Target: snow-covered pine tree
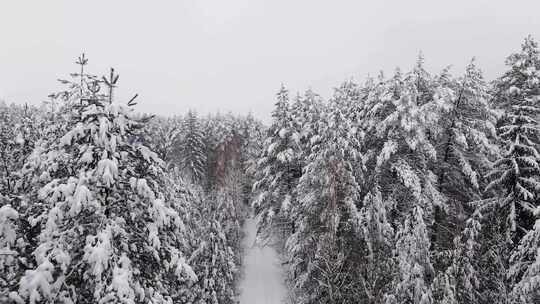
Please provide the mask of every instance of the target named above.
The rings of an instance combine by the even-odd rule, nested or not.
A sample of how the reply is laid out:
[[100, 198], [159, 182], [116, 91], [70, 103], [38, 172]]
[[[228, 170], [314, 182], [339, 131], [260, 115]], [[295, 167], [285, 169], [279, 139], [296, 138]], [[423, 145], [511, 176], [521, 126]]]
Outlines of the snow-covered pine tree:
[[351, 121], [355, 126], [361, 124], [361, 120], [363, 119], [365, 114], [363, 111], [365, 110], [363, 100], [366, 94], [371, 88], [372, 79], [368, 78], [366, 85], [362, 87], [352, 80], [348, 80], [343, 82], [339, 87], [334, 90], [333, 98], [341, 101], [348, 110], [344, 115], [346, 115], [347, 119]]
[[385, 295], [390, 291], [389, 289], [395, 267], [393, 259], [388, 253], [392, 251], [394, 244], [394, 230], [390, 222], [388, 211], [389, 206], [386, 205], [382, 198], [378, 185], [374, 185], [369, 193], [364, 196], [362, 207], [359, 211], [360, 217], [359, 223], [360, 227], [359, 233], [362, 239], [360, 246], [361, 254], [360, 264], [357, 268], [360, 273], [360, 283], [363, 291], [361, 298], [365, 299], [364, 303], [382, 303]]
[[217, 148], [219, 144], [219, 135], [217, 131], [219, 128], [220, 123], [218, 118], [222, 116], [218, 113], [213, 115], [208, 115], [203, 119], [202, 123], [205, 136], [206, 154], [206, 169], [205, 167], [206, 180], [205, 189], [208, 190], [212, 189], [217, 183], [216, 169], [217, 157]]
[[322, 108], [322, 117], [309, 128], [318, 132], [310, 140], [310, 151], [303, 174], [297, 187], [298, 203], [293, 206], [292, 216], [297, 222], [298, 228], [286, 242], [292, 270], [297, 276], [295, 288], [300, 292], [299, 303], [347, 303], [354, 302], [358, 295], [358, 279], [351, 276], [356, 272], [349, 271], [355, 268], [355, 253], [350, 250], [352, 244], [358, 241], [356, 232], [359, 226], [359, 217], [357, 209], [359, 186], [355, 170], [363, 170], [354, 166], [361, 161], [360, 146], [350, 122], [344, 113], [348, 110], [342, 107], [338, 100], [333, 100], [327, 108]]
[[465, 220], [472, 211], [467, 202], [474, 200], [479, 200], [486, 184], [483, 178], [491, 167], [491, 160], [498, 156], [498, 148], [493, 141], [496, 136], [495, 123], [495, 114], [488, 104], [489, 95], [487, 86], [482, 77], [481, 71], [477, 68], [473, 59], [467, 67], [464, 75], [458, 79], [454, 79], [446, 68], [435, 80], [437, 87], [432, 108], [437, 113], [439, 120], [437, 124], [439, 129], [435, 134], [435, 141], [442, 144], [437, 145], [437, 162], [433, 163], [433, 170], [438, 176], [438, 184], [439, 190], [448, 199], [446, 211], [436, 208], [433, 230], [431, 237], [432, 249], [437, 251], [436, 259], [437, 271], [444, 273], [446, 268], [452, 263], [452, 251], [455, 245], [454, 238], [459, 236]]
[[15, 184], [13, 173], [16, 161], [13, 156], [17, 146], [15, 133], [16, 123], [16, 117], [5, 104], [1, 103], [0, 106], [0, 180], [0, 194], [6, 195], [12, 192]]
[[498, 189], [503, 192], [501, 199], [497, 203], [506, 215], [506, 230], [516, 246], [520, 239], [534, 226], [535, 216], [533, 212], [539, 201], [538, 195], [540, 187], [539, 179], [540, 173], [538, 147], [540, 143], [540, 131], [538, 119], [540, 112], [540, 57], [537, 43], [529, 37], [523, 42], [521, 51], [510, 55], [507, 59], [508, 71], [496, 82], [495, 93], [495, 106], [505, 111], [498, 123], [498, 134], [503, 146], [501, 156], [494, 164], [494, 169], [489, 173], [490, 183], [486, 190]]
[[242, 162], [242, 152], [244, 141], [244, 133], [242, 128], [243, 122], [243, 118], [234, 115], [230, 113], [223, 115], [219, 113], [215, 115], [210, 115], [206, 118], [204, 123], [207, 164], [206, 169], [207, 179], [206, 188], [209, 190], [215, 190], [225, 184], [227, 176], [230, 170], [235, 170]]
[[0, 277], [0, 302], [7, 302], [9, 293], [17, 289], [18, 283], [27, 266], [28, 257], [31, 256], [31, 240], [35, 235], [35, 229], [29, 226], [24, 212], [29, 205], [24, 198], [26, 191], [19, 186], [24, 180], [24, 175], [19, 172], [30, 155], [32, 151], [34, 144], [38, 140], [46, 121], [47, 112], [45, 111], [41, 114], [37, 107], [25, 105], [21, 106], [13, 104], [8, 107], [1, 102], [0, 110], [0, 209], [2, 209], [0, 217], [0, 235], [0, 239], [4, 238], [4, 242], [0, 241], [0, 272], [7, 275]]
[[283, 85], [277, 95], [277, 99], [272, 115], [272, 124], [267, 131], [267, 137], [263, 145], [263, 151], [255, 166], [256, 181], [253, 186], [253, 190], [255, 197], [252, 204], [257, 215], [259, 216], [258, 233], [262, 239], [267, 239], [269, 230], [272, 225], [274, 217], [282, 216], [286, 216], [291, 206], [293, 199], [292, 195], [301, 174], [301, 167], [299, 166], [298, 159], [300, 151], [298, 134], [295, 131], [291, 115], [288, 91]]
[[504, 145], [502, 156], [495, 164], [495, 170], [490, 174], [493, 179], [488, 188], [500, 188], [503, 192], [503, 196], [498, 205], [506, 217], [506, 227], [507, 234], [512, 236], [513, 243], [511, 247], [508, 276], [512, 285], [511, 300], [515, 303], [531, 303], [540, 301], [540, 190], [540, 156], [538, 149], [540, 142], [540, 125], [538, 121], [540, 114], [540, 51], [536, 42], [529, 36], [524, 41], [520, 51], [509, 56], [506, 63], [511, 68], [496, 82], [495, 95], [497, 105], [505, 111], [498, 125], [499, 135]]
[[184, 135], [180, 144], [181, 145], [180, 166], [186, 177], [191, 182], [199, 184], [204, 182], [206, 167], [206, 145], [204, 139], [204, 135], [202, 127], [196, 113], [192, 110], [190, 110], [184, 119], [182, 127]]
[[[233, 243], [238, 239], [240, 225], [235, 221], [237, 217], [223, 218], [235, 213], [233, 202], [229, 200], [224, 200], [225, 196], [212, 193], [206, 196], [196, 195], [194, 202], [196, 208], [195, 217], [192, 222], [194, 235], [190, 238], [195, 249], [188, 260], [198, 277], [197, 281], [186, 294], [190, 295], [185, 297], [182, 303], [194, 303], [201, 304], [206, 303], [219, 304], [223, 303], [228, 304], [235, 303], [235, 295], [234, 282], [237, 277], [238, 255], [237, 249], [238, 244]], [[231, 238], [234, 234], [237, 238]]]
[[430, 139], [439, 131], [436, 124], [438, 117], [432, 110], [434, 99], [428, 92], [435, 92], [430, 76], [422, 72], [421, 64], [417, 64], [416, 68], [402, 79], [398, 74], [387, 83], [387, 93], [375, 94], [381, 100], [369, 103], [375, 105], [371, 111], [371, 116], [380, 122], [369, 124], [376, 128], [375, 134], [383, 141], [373, 155], [374, 171], [384, 201], [392, 207], [392, 223], [396, 228], [396, 244], [394, 255], [397, 271], [390, 290], [386, 297], [388, 303], [430, 303], [432, 299], [430, 286], [434, 276], [434, 269], [430, 259], [430, 250], [431, 245], [429, 234], [435, 207], [446, 209], [444, 196], [437, 190], [436, 175], [430, 169], [430, 163], [436, 159], [436, 150]]
[[504, 213], [499, 210], [491, 210], [477, 206], [477, 210], [482, 211], [482, 218], [481, 233], [478, 242], [478, 252], [476, 262], [476, 270], [478, 274], [479, 282], [479, 287], [477, 290], [479, 304], [507, 304], [509, 299], [510, 289], [508, 277], [508, 265], [509, 249], [506, 234], [501, 228], [506, 226]]
[[[362, 153], [366, 156], [366, 164], [368, 172], [374, 172], [377, 165], [377, 161], [376, 156], [381, 149], [384, 143], [379, 137], [377, 131], [377, 127], [380, 122], [392, 112], [394, 108], [389, 101], [391, 96], [395, 95], [395, 98], [399, 98], [397, 91], [401, 89], [402, 83], [402, 74], [398, 68], [395, 74], [391, 80], [385, 80], [382, 72], [377, 79], [368, 77], [362, 88], [361, 108], [358, 119], [359, 122], [358, 127], [364, 135], [362, 142]], [[369, 189], [376, 186], [376, 174], [368, 174], [366, 177], [367, 185], [364, 189]]]
[[466, 222], [462, 233], [454, 238], [455, 243], [450, 266], [444, 271], [439, 272], [432, 286], [435, 302], [443, 304], [474, 303], [480, 303], [480, 292], [481, 274], [479, 270], [480, 248], [482, 237], [481, 235], [482, 229], [480, 222], [482, 215], [476, 211]]
[[[172, 196], [183, 206], [182, 217], [186, 227], [185, 239], [187, 244], [185, 252], [189, 252], [187, 261], [193, 268], [195, 279], [187, 288], [181, 289], [182, 293], [172, 300], [176, 303], [235, 303], [236, 291], [234, 287], [239, 273], [237, 269], [240, 264], [240, 243], [241, 235], [240, 228], [245, 215], [242, 206], [242, 182], [245, 178], [238, 164], [226, 164], [227, 176], [217, 185], [217, 179], [208, 180], [210, 187], [184, 182], [180, 169], [172, 171], [176, 186], [171, 185], [179, 194]], [[235, 118], [228, 122], [220, 115], [208, 117], [205, 122], [206, 126], [213, 129], [205, 140], [208, 148], [204, 151], [210, 155], [217, 152], [221, 144], [220, 139], [227, 143], [231, 137], [219, 138], [225, 133], [233, 134], [234, 121], [242, 121]], [[207, 166], [215, 166], [214, 163]]]
[[149, 148], [156, 152], [160, 158], [170, 165], [174, 166], [179, 164], [175, 164], [174, 145], [178, 139], [181, 128], [178, 117], [167, 118], [163, 117], [156, 117], [150, 121], [144, 137], [145, 142]]
[[298, 95], [295, 99], [295, 101], [291, 106], [291, 118], [293, 121], [296, 135], [297, 134], [300, 146], [302, 150], [303, 154], [299, 159], [307, 159], [310, 153], [310, 149], [311, 145], [309, 141], [312, 137], [316, 135], [317, 131], [314, 127], [316, 126], [322, 114], [323, 108], [322, 98], [310, 89], [305, 92], [303, 96]]
[[21, 106], [13, 104], [9, 107], [4, 104], [0, 104], [0, 193], [7, 194], [14, 194], [16, 190], [19, 178], [17, 171], [22, 168], [27, 158], [33, 150], [34, 143], [39, 139], [44, 124], [44, 120], [39, 114], [39, 109], [33, 106], [26, 104]]
[[[370, 76], [362, 87], [352, 80], [344, 81], [339, 87], [335, 89], [332, 98], [334, 104], [344, 109], [343, 114], [350, 123], [353, 132], [360, 143], [362, 153], [368, 153], [366, 147], [373, 147], [371, 140], [377, 140], [374, 135], [372, 138], [366, 138], [366, 132], [369, 128], [367, 124], [370, 120], [368, 116], [368, 112], [370, 108], [367, 101], [373, 99], [368, 99], [369, 93], [376, 90], [376, 85]], [[360, 168], [366, 164], [361, 163], [357, 163], [352, 165], [356, 168]], [[363, 170], [355, 170], [359, 174], [358, 178], [362, 179]], [[364, 185], [360, 185], [360, 187], [365, 189]]]
[[[79, 78], [65, 82], [69, 89], [60, 95], [63, 99], [61, 109], [66, 121], [62, 137], [45, 138], [35, 149], [25, 172], [36, 172], [27, 199], [34, 203], [24, 216], [38, 231], [30, 267], [20, 279], [19, 288], [9, 295], [13, 300], [20, 303], [149, 303], [170, 303], [178, 282], [190, 279], [191, 270], [177, 248], [181, 247], [182, 222], [178, 213], [170, 202], [164, 201], [162, 177], [162, 162], [154, 152], [135, 140], [147, 121], [134, 118], [131, 99], [127, 106], [116, 103], [112, 95], [117, 84], [118, 77], [111, 68], [110, 77], [99, 80], [83, 73], [74, 75]], [[99, 93], [102, 88], [107, 93]]]
[[218, 216], [219, 221], [223, 224], [226, 235], [229, 242], [229, 246], [237, 251], [241, 248], [238, 248], [242, 240], [240, 229], [247, 214], [246, 205], [244, 205], [242, 200], [243, 198], [242, 188], [244, 180], [242, 168], [238, 168], [234, 170], [230, 170], [223, 186], [216, 191], [215, 195], [215, 199], [218, 205], [217, 209], [222, 211]]
[[242, 143], [240, 155], [240, 166], [243, 178], [242, 190], [243, 200], [248, 205], [253, 199], [252, 188], [255, 181], [255, 176], [256, 174], [254, 170], [258, 156], [260, 156], [263, 148], [264, 135], [266, 130], [263, 124], [254, 118], [251, 113], [242, 121], [242, 130], [240, 130], [242, 138]]
[[481, 179], [490, 167], [489, 157], [497, 156], [497, 147], [491, 140], [496, 136], [495, 123], [495, 115], [488, 105], [489, 97], [488, 88], [482, 77], [482, 72], [477, 68], [474, 58], [466, 68], [465, 74], [460, 78], [455, 80], [451, 79], [445, 81], [442, 85], [445, 92], [439, 96], [440, 123], [443, 131], [437, 141], [444, 143], [438, 148], [438, 157], [437, 168], [439, 179], [439, 186], [445, 195], [462, 203], [480, 199]]
[[510, 259], [511, 265], [508, 275], [512, 279], [513, 283], [511, 294], [512, 303], [520, 304], [531, 303], [538, 303], [540, 300], [540, 215], [540, 207], [536, 207], [535, 213], [537, 217], [536, 222], [532, 230], [528, 231], [512, 254]]
[[433, 303], [432, 292], [429, 280], [429, 276], [433, 276], [433, 270], [431, 265], [429, 249], [430, 243], [429, 243], [427, 227], [424, 220], [423, 208], [419, 206], [415, 206], [403, 224], [397, 231], [395, 249], [397, 269], [397, 276], [393, 284], [392, 289], [386, 296], [385, 304], [405, 303], [424, 304]]
[[424, 56], [422, 52], [420, 52], [413, 70], [405, 75], [404, 80], [407, 82], [413, 83], [415, 88], [417, 92], [417, 96], [415, 97], [417, 105], [421, 106], [426, 104], [432, 102], [435, 95], [435, 88], [434, 83], [431, 75], [425, 68], [425, 60]]
[[224, 116], [219, 133], [219, 139], [216, 152], [217, 156], [216, 169], [216, 174], [217, 180], [216, 187], [222, 187], [226, 185], [227, 178], [232, 170], [237, 170], [241, 160], [242, 143], [241, 118], [233, 115], [232, 113], [229, 113]]
[[9, 197], [5, 196], [0, 192], [0, 273], [3, 273], [0, 277], [0, 301], [6, 303], [9, 301], [9, 293], [17, 287], [17, 280], [23, 270], [18, 261], [19, 256], [18, 252], [19, 250], [18, 246], [22, 246], [21, 242], [17, 243], [17, 241], [20, 237], [18, 226], [19, 213], [11, 206]]

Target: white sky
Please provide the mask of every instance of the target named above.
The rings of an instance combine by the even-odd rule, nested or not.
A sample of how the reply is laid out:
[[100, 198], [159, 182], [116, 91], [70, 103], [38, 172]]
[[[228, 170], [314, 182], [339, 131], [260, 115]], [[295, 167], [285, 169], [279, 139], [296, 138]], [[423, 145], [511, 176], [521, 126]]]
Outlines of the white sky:
[[38, 103], [59, 87], [55, 80], [75, 71], [74, 59], [84, 50], [90, 60], [89, 72], [106, 73], [111, 65], [120, 72], [120, 98], [139, 92], [139, 111], [163, 114], [183, 113], [191, 108], [203, 113], [219, 111], [251, 112], [267, 121], [274, 102], [274, 96], [282, 81], [294, 92], [312, 88], [326, 98], [341, 81], [351, 77], [362, 81], [367, 74], [376, 75], [380, 69], [389, 73], [397, 66], [407, 69], [412, 66], [419, 51], [423, 51], [429, 69], [435, 72], [452, 63], [454, 73], [460, 73], [472, 56], [476, 56], [488, 79], [492, 79], [504, 70], [504, 59], [511, 52], [518, 49], [523, 38], [529, 34], [540, 40], [540, 0], [394, 0], [327, 0], [178, 0], [174, 1], [102, 0], [83, 1], [75, 0], [20, 1], [0, 0], [0, 97], [10, 102]]

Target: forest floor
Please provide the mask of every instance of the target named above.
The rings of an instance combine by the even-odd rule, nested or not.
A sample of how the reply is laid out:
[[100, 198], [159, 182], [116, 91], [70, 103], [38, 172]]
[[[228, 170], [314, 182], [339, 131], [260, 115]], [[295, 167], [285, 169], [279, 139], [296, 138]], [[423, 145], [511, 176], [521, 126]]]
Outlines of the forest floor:
[[261, 247], [255, 244], [256, 230], [257, 232], [256, 221], [253, 217], [246, 220], [244, 228], [245, 236], [243, 244], [245, 256], [243, 261], [244, 269], [244, 273], [239, 287], [240, 291], [239, 304], [283, 304], [287, 299], [287, 289], [285, 283], [285, 277], [281, 266], [281, 262], [278, 254], [272, 246], [267, 246]]

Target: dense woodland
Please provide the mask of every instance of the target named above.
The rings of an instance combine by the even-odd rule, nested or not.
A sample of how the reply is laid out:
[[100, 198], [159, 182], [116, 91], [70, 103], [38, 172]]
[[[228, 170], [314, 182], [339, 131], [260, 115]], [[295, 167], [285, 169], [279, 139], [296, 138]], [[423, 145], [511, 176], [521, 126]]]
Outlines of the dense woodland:
[[285, 249], [291, 286], [297, 298], [295, 303], [384, 303], [388, 304], [423, 303], [540, 303], [540, 176], [539, 172], [540, 56], [537, 44], [529, 37], [522, 43], [521, 50], [507, 57], [507, 71], [491, 84], [487, 83], [473, 60], [459, 76], [453, 76], [448, 68], [437, 74], [426, 72], [422, 55], [410, 71], [396, 70], [393, 75], [368, 78], [362, 85], [348, 80], [336, 88], [333, 96], [326, 102], [313, 92], [292, 98], [284, 87], [278, 94], [262, 156], [257, 160], [253, 204], [260, 217], [260, 240], [268, 239], [276, 223], [290, 223]]
[[528, 36], [518, 51], [507, 58], [507, 70], [493, 82], [487, 82], [473, 60], [455, 77], [448, 68], [436, 74], [426, 71], [422, 55], [411, 70], [366, 79], [363, 83], [344, 81], [327, 101], [311, 90], [293, 97], [284, 86], [279, 90], [269, 127], [252, 117], [217, 114], [203, 117], [192, 111], [174, 118], [139, 114], [133, 109], [139, 100], [117, 100], [114, 93], [119, 79], [113, 70], [103, 78], [84, 73], [88, 60], [83, 56], [77, 60], [77, 73], [62, 81], [67, 90], [50, 95], [50, 101], [38, 106], [0, 105], [0, 303], [236, 303], [236, 285], [242, 268], [241, 227], [251, 205], [259, 219], [258, 242], [273, 245], [276, 238], [284, 241], [283, 258], [294, 303], [383, 303], [387, 304], [468, 303], [540, 303], [540, 125], [540, 52], [536, 42]]
[[0, 303], [236, 303], [236, 282], [240, 276], [242, 224], [248, 210], [250, 176], [245, 173], [260, 149], [264, 130], [262, 124], [250, 116], [214, 115], [202, 118], [192, 111], [184, 116], [165, 118], [139, 114], [132, 109], [138, 100], [115, 101], [114, 91], [119, 79], [113, 70], [105, 77], [100, 78], [84, 73], [88, 60], [83, 56], [78, 59], [79, 69], [70, 80], [61, 80], [67, 90], [51, 95], [50, 101], [38, 107], [1, 104], [0, 158]]

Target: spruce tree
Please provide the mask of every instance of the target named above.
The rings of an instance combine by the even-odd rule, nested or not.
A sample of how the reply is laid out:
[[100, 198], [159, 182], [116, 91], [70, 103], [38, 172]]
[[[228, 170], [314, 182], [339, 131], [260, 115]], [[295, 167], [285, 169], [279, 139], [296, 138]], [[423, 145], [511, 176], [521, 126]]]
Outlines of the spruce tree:
[[206, 164], [207, 160], [205, 155], [206, 147], [203, 131], [199, 120], [196, 113], [190, 110], [187, 114], [183, 122], [184, 136], [181, 143], [181, 162], [180, 166], [184, 172], [187, 179], [195, 183], [200, 183], [204, 181]]
[[255, 194], [253, 205], [255, 213], [259, 216], [259, 236], [263, 239], [269, 236], [268, 233], [275, 217], [283, 216], [287, 217], [289, 210], [294, 199], [292, 196], [301, 170], [298, 163], [299, 149], [299, 142], [297, 133], [295, 131], [290, 110], [288, 91], [283, 85], [278, 93], [274, 111], [272, 113], [273, 122], [267, 131], [267, 138], [263, 145], [264, 149], [255, 167], [256, 177], [256, 181], [253, 186], [253, 191]]
[[461, 234], [457, 235], [454, 240], [454, 248], [451, 254], [451, 262], [445, 271], [440, 271], [432, 285], [435, 301], [437, 303], [451, 304], [466, 303], [479, 303], [480, 297], [480, 286], [482, 278], [479, 270], [480, 266], [479, 260], [481, 257], [480, 247], [482, 239], [481, 233], [482, 229], [480, 221], [481, 214], [476, 213], [466, 221], [465, 226]]
[[372, 117], [381, 122], [371, 124], [376, 130], [375, 134], [383, 141], [374, 154], [374, 172], [384, 200], [391, 206], [392, 221], [396, 228], [396, 243], [394, 251], [394, 259], [397, 266], [397, 272], [393, 278], [392, 287], [386, 297], [387, 303], [401, 302], [420, 303], [431, 303], [432, 298], [430, 286], [434, 277], [434, 268], [432, 264], [430, 250], [431, 246], [430, 233], [433, 222], [433, 212], [435, 208], [446, 208], [446, 201], [443, 195], [438, 191], [436, 175], [430, 169], [430, 164], [436, 160], [436, 150], [431, 140], [436, 130], [437, 114], [432, 111], [433, 98], [430, 94], [435, 91], [430, 76], [424, 74], [420, 60], [414, 70], [403, 78], [398, 74], [386, 84], [387, 93], [374, 95], [382, 100], [370, 103], [376, 105], [372, 110]]
[[363, 168], [355, 168], [355, 164], [361, 161], [360, 146], [350, 122], [344, 114], [348, 110], [335, 101], [331, 103], [328, 108], [322, 108], [324, 115], [309, 128], [317, 131], [317, 135], [310, 139], [310, 147], [305, 169], [298, 186], [298, 204], [293, 207], [292, 215], [298, 223], [298, 230], [292, 234], [287, 243], [293, 271], [298, 275], [297, 289], [301, 291], [300, 303], [347, 303], [353, 301], [356, 295], [358, 279], [352, 277], [352, 272], [346, 270], [355, 267], [350, 246], [357, 240], [356, 233], [359, 226], [359, 216], [357, 208], [359, 187], [355, 170]]
[[401, 227], [399, 227], [396, 237], [396, 261], [398, 273], [394, 281], [391, 292], [390, 291], [385, 300], [386, 304], [403, 303], [425, 304], [433, 302], [432, 293], [428, 278], [433, 271], [430, 259], [429, 249], [430, 245], [427, 235], [428, 231], [424, 219], [423, 207], [415, 206]]
[[18, 260], [19, 258], [18, 247], [22, 245], [21, 242], [17, 242], [20, 237], [20, 231], [18, 231], [18, 227], [19, 213], [11, 205], [9, 199], [0, 193], [0, 272], [3, 274], [0, 279], [0, 301], [4, 302], [8, 302], [8, 296], [17, 286], [17, 280], [23, 270]]
[[480, 191], [482, 187], [482, 178], [491, 164], [489, 158], [497, 155], [497, 149], [492, 140], [495, 136], [495, 115], [488, 105], [489, 97], [488, 88], [483, 79], [481, 72], [477, 67], [473, 59], [467, 67], [464, 75], [459, 79], [450, 79], [443, 83], [439, 94], [441, 117], [440, 123], [443, 129], [438, 140], [443, 143], [438, 150], [439, 161], [437, 163], [440, 189], [448, 196], [463, 202], [480, 199]]
[[16, 129], [16, 118], [14, 114], [10, 112], [8, 107], [4, 104], [0, 104], [0, 182], [0, 193], [6, 195], [14, 190], [15, 176], [14, 178], [13, 173], [16, 161], [13, 156], [17, 148], [15, 129]]
[[179, 137], [181, 130], [181, 128], [178, 117], [168, 118], [160, 117], [156, 117], [150, 121], [144, 137], [145, 142], [151, 149], [157, 153], [159, 157], [167, 163], [167, 165], [177, 166], [178, 165], [175, 161], [176, 155], [174, 155], [174, 146]]
[[392, 274], [395, 268], [394, 261], [388, 253], [392, 251], [394, 244], [395, 231], [391, 224], [389, 214], [389, 206], [383, 201], [378, 185], [375, 185], [371, 191], [364, 197], [361, 208], [359, 212], [360, 235], [362, 240], [360, 247], [361, 255], [359, 268], [357, 267], [360, 272], [360, 283], [363, 287], [363, 292], [362, 297], [365, 303], [382, 303], [385, 296], [390, 290], [390, 284], [393, 278]]
[[494, 179], [489, 187], [497, 187], [503, 190], [504, 196], [499, 205], [506, 216], [506, 230], [511, 234], [513, 242], [510, 255], [508, 276], [512, 287], [511, 292], [511, 300], [515, 303], [530, 303], [540, 301], [540, 224], [540, 197], [540, 171], [539, 162], [540, 156], [538, 149], [540, 142], [540, 127], [538, 121], [540, 110], [540, 51], [536, 42], [529, 35], [523, 43], [521, 51], [509, 56], [506, 63], [511, 68], [496, 82], [496, 96], [498, 105], [506, 111], [499, 125], [499, 135], [504, 144], [503, 157], [496, 162], [495, 170], [491, 175]]
[[444, 273], [446, 268], [452, 263], [452, 250], [455, 250], [455, 237], [460, 235], [464, 225], [464, 221], [473, 211], [468, 202], [482, 198], [483, 190], [487, 182], [484, 177], [492, 165], [491, 160], [498, 156], [498, 148], [494, 141], [496, 137], [495, 122], [496, 116], [488, 103], [490, 97], [487, 86], [484, 81], [481, 72], [477, 67], [473, 59], [467, 67], [464, 75], [458, 79], [454, 79], [446, 68], [435, 80], [436, 88], [432, 109], [439, 118], [436, 131], [431, 134], [436, 142], [442, 143], [437, 146], [437, 161], [432, 164], [432, 171], [438, 175], [438, 189], [448, 200], [446, 209], [436, 208], [432, 235], [433, 249], [437, 251], [437, 271]]
[[317, 130], [314, 129], [321, 116], [321, 112], [323, 108], [322, 99], [320, 96], [311, 90], [307, 90], [303, 96], [298, 95], [295, 99], [295, 101], [291, 106], [290, 110], [295, 130], [295, 136], [298, 136], [298, 140], [303, 154], [299, 159], [306, 159], [309, 155], [310, 139], [317, 134]]
[[[511, 294], [511, 298], [513, 302], [522, 304], [529, 303], [535, 303], [540, 301], [540, 219], [537, 215], [537, 219], [533, 229], [528, 232], [523, 238], [517, 247], [513, 252], [510, 259], [511, 265], [508, 274], [513, 283]], [[537, 214], [539, 209], [537, 206]]]
[[540, 156], [538, 149], [540, 142], [540, 130], [537, 118], [540, 113], [540, 58], [537, 43], [529, 37], [523, 42], [521, 51], [508, 57], [506, 63], [510, 69], [496, 82], [495, 95], [495, 105], [505, 111], [498, 123], [497, 130], [503, 146], [501, 156], [494, 164], [494, 169], [489, 173], [490, 183], [486, 190], [498, 189], [503, 192], [502, 197], [497, 203], [504, 211], [506, 218], [506, 228], [507, 234], [517, 246], [518, 241], [534, 226], [534, 215], [533, 211], [538, 204], [538, 196], [540, 169], [538, 162]]
[[119, 303], [169, 303], [179, 283], [189, 277], [190, 269], [178, 248], [181, 246], [182, 222], [179, 214], [172, 203], [164, 200], [163, 163], [157, 155], [137, 140], [142, 129], [146, 124], [147, 119], [136, 119], [131, 107], [133, 100], [129, 101], [127, 106], [116, 103], [112, 96], [119, 77], [111, 70], [109, 77], [100, 79], [81, 73], [72, 81], [65, 81], [69, 89], [62, 94], [62, 114], [65, 118], [64, 133], [60, 138], [54, 137], [46, 139], [35, 149], [27, 172], [35, 172], [28, 198], [34, 203], [25, 215], [32, 226], [39, 229], [30, 267], [20, 279], [18, 291], [10, 296], [18, 302], [35, 303], [44, 302], [67, 303]]
[[[198, 243], [196, 248], [192, 253], [188, 261], [189, 263], [194, 265], [194, 270], [198, 275], [196, 283], [191, 289], [188, 294], [192, 294], [182, 303], [206, 303], [219, 304], [221, 303], [230, 304], [234, 303], [235, 295], [234, 284], [237, 272], [237, 262], [234, 249], [236, 245], [231, 243], [232, 240], [227, 233], [227, 222], [223, 220], [222, 214], [231, 214], [232, 202], [228, 200], [219, 200], [223, 198], [211, 195], [206, 197], [201, 197], [194, 202], [198, 205], [194, 231], [193, 240]], [[235, 232], [238, 233], [239, 226], [235, 226]]]

